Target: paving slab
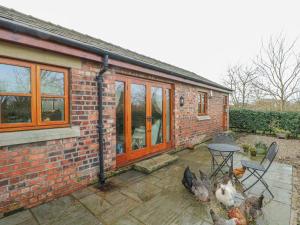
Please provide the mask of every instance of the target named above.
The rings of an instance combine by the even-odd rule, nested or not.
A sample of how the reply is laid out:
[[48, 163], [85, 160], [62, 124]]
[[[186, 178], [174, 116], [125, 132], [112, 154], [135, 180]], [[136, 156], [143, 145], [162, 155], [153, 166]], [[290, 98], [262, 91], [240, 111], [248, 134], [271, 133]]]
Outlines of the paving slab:
[[89, 195], [81, 199], [80, 200], [80, 201], [85, 207], [89, 209], [89, 211], [93, 213], [97, 218], [100, 218], [101, 213], [113, 206], [107, 202], [104, 198], [96, 194], [91, 194], [93, 195]]
[[171, 193], [167, 191], [158, 194], [157, 196], [130, 211], [131, 215], [136, 218], [140, 221], [148, 225], [165, 224], [172, 224], [172, 220], [173, 221], [177, 220], [181, 213], [191, 204], [188, 200], [191, 196], [186, 193], [182, 192], [175, 192]]
[[79, 190], [73, 193], [72, 192], [72, 197], [73, 195], [76, 199], [80, 199], [85, 197], [94, 193], [90, 188], [85, 188], [80, 190]]
[[0, 225], [38, 225], [38, 223], [37, 223], [32, 215], [29, 210], [24, 210], [26, 211], [19, 212], [15, 214], [11, 215], [0, 220]]
[[96, 193], [101, 196], [112, 205], [118, 204], [119, 203], [127, 198], [125, 195], [120, 192], [120, 190], [116, 190], [112, 191], [108, 191], [102, 192], [103, 191]]
[[291, 209], [288, 205], [275, 201], [271, 201], [271, 202], [264, 206], [263, 209], [263, 215], [257, 219], [257, 224], [266, 225], [289, 225]]
[[178, 156], [175, 155], [164, 154], [148, 159], [144, 160], [134, 164], [133, 168], [138, 171], [148, 174], [149, 174], [172, 163], [178, 159]]
[[113, 225], [144, 225], [143, 223], [137, 220], [133, 217], [129, 215], [126, 215], [122, 217], [117, 220]]
[[101, 225], [102, 223], [89, 211], [77, 200], [70, 196], [66, 196], [45, 204], [36, 207], [31, 210], [38, 222], [43, 225], [76, 225]]
[[121, 202], [113, 207], [110, 208], [103, 213], [101, 214], [101, 218], [104, 223], [105, 224], [110, 225], [117, 222], [120, 218], [128, 214], [128, 212], [132, 209], [136, 207], [138, 207], [139, 203], [129, 198], [127, 198]]
[[158, 194], [161, 190], [162, 189], [152, 184], [147, 183], [142, 181], [139, 182], [130, 184], [127, 188], [125, 188], [121, 189], [121, 192], [126, 195], [131, 196], [133, 196], [135, 193], [139, 199], [144, 202], [149, 200]]
[[[120, 185], [124, 184], [124, 181], [127, 185], [129, 183], [136, 182], [143, 179], [146, 175], [138, 171], [133, 170], [129, 170], [131, 171], [128, 171], [119, 175], [117, 179], [115, 179], [115, 182], [119, 182]], [[114, 179], [112, 178], [111, 180], [113, 181]]]

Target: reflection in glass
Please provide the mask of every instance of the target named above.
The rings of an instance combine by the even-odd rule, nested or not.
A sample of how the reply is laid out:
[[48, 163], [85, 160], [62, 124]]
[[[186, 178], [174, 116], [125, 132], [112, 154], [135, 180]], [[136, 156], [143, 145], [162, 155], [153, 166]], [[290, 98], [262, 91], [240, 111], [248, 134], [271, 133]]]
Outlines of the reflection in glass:
[[166, 89], [166, 142], [169, 142], [170, 140], [170, 130], [171, 132], [170, 127], [170, 89]]
[[163, 122], [162, 120], [163, 116], [163, 112], [162, 107], [163, 109], [162, 98], [163, 100], [162, 93], [162, 88], [156, 87], [152, 87], [151, 90], [152, 118], [152, 134], [151, 138], [152, 142], [152, 145], [155, 145], [163, 142], [163, 137], [162, 132]]
[[145, 85], [133, 84], [131, 86], [131, 117], [132, 125], [131, 123], [132, 145], [132, 150], [135, 150], [140, 149], [146, 146], [146, 93], [146, 89]]
[[30, 84], [30, 68], [12, 65], [2, 64], [0, 64], [0, 92], [24, 93], [30, 93], [31, 89]]
[[124, 82], [117, 81], [115, 82], [116, 98], [116, 152], [117, 154], [121, 154], [124, 153], [124, 138], [125, 140], [124, 131]]
[[42, 94], [55, 95], [63, 96], [64, 94], [64, 73], [60, 72], [56, 72], [44, 70], [41, 70], [41, 92]]
[[0, 124], [5, 123], [26, 123], [31, 122], [31, 97], [12, 96], [0, 96]]
[[64, 99], [56, 98], [42, 98], [42, 121], [63, 121], [64, 119]]

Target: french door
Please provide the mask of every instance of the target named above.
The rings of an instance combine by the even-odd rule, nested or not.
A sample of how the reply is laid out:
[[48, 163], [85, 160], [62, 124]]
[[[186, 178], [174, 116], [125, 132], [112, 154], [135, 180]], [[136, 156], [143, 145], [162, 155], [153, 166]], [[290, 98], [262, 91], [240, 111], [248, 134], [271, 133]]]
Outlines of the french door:
[[171, 102], [172, 90], [170, 84], [161, 83], [145, 80], [120, 76], [118, 76], [115, 82], [116, 100], [116, 142], [117, 166], [123, 165], [131, 161], [166, 149], [171, 147], [171, 111]]

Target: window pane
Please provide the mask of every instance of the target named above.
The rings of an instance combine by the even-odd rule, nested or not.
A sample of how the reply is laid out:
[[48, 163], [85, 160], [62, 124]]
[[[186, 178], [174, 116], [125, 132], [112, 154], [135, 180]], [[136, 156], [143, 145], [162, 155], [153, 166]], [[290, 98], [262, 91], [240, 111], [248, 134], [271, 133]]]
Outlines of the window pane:
[[132, 150], [137, 150], [146, 147], [146, 85], [132, 84], [131, 87], [131, 116], [132, 122], [131, 126], [132, 142]]
[[201, 112], [204, 113], [205, 113], [205, 96], [203, 93], [201, 96], [201, 101], [202, 103], [201, 108]]
[[30, 93], [30, 68], [12, 65], [0, 64], [0, 92], [4, 92], [23, 93]]
[[170, 140], [170, 91], [168, 88], [166, 91], [166, 141], [169, 142]]
[[116, 152], [117, 154], [121, 154], [124, 153], [124, 143], [125, 139], [124, 132], [124, 82], [121, 82], [117, 81], [116, 83], [115, 81], [116, 99], [116, 144]]
[[42, 94], [55, 95], [63, 96], [64, 94], [64, 73], [60, 72], [56, 72], [44, 70], [41, 70], [41, 92]]
[[42, 98], [42, 121], [63, 121], [64, 119], [64, 99], [48, 98]]
[[155, 145], [163, 142], [163, 136], [162, 132], [163, 124], [163, 109], [162, 111], [163, 105], [163, 97], [162, 88], [156, 87], [151, 87], [152, 97], [151, 95], [152, 113], [152, 145]]
[[7, 123], [27, 123], [31, 122], [31, 97], [11, 96], [0, 96], [0, 124]]
[[202, 104], [201, 103], [201, 94], [198, 94], [198, 113], [200, 114], [202, 109], [201, 108]]

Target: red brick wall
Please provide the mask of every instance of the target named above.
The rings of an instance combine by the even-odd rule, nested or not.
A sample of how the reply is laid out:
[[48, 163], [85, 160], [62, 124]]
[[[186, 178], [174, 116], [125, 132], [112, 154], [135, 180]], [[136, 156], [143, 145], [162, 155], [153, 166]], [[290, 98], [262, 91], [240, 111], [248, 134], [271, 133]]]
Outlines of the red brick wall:
[[[98, 160], [99, 149], [97, 123], [98, 125], [98, 116], [97, 87], [96, 76], [100, 68], [98, 64], [84, 61], [81, 69], [71, 69], [71, 125], [80, 127], [80, 137], [63, 139], [11, 146], [0, 147], [0, 212], [10, 211], [22, 207], [28, 208], [70, 193], [92, 182], [97, 180], [99, 171]], [[222, 130], [222, 94], [214, 91], [214, 97], [209, 100], [208, 114], [212, 119], [205, 121], [199, 121], [195, 101], [197, 92], [201, 89], [192, 86], [175, 83], [174, 116], [173, 126], [175, 141], [175, 146], [180, 148], [188, 145], [197, 143], [213, 133]], [[116, 166], [115, 141], [115, 114], [114, 73], [122, 73], [126, 75], [165, 81], [151, 76], [114, 68], [104, 74], [104, 80], [103, 113], [105, 138], [104, 156], [105, 170], [113, 170]], [[186, 98], [184, 107], [179, 107], [179, 98], [182, 94]]]
[[[98, 109], [96, 76], [99, 70], [99, 65], [83, 61], [81, 69], [71, 69], [71, 115], [72, 125], [76, 126], [80, 126], [80, 137], [74, 138], [63, 139], [11, 146], [0, 147], [0, 212], [10, 211], [22, 207], [31, 207], [35, 205], [72, 192], [91, 182], [96, 179], [99, 168], [98, 163], [98, 134], [97, 130], [98, 116]], [[108, 168], [111, 162], [106, 162]]]
[[[196, 144], [211, 137], [215, 133], [223, 131], [223, 100], [224, 94], [213, 90], [213, 96], [208, 98], [208, 116], [211, 118], [207, 120], [201, 120], [201, 117], [198, 116], [197, 109], [197, 96], [199, 91], [206, 92], [210, 93], [210, 90], [205, 89], [189, 85], [177, 83], [175, 85], [175, 105], [174, 109], [175, 117], [175, 148], [181, 148]], [[179, 99], [182, 95], [184, 98], [184, 106], [181, 107], [179, 103]]]

